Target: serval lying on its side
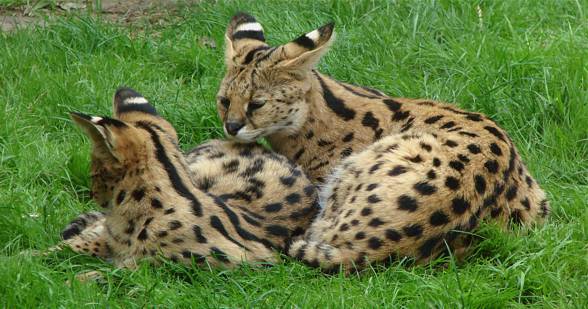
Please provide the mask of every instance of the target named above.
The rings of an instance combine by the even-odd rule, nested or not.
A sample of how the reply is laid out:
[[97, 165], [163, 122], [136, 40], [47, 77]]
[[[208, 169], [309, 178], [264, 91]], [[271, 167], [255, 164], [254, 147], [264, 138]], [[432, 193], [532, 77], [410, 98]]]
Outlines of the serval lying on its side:
[[178, 147], [177, 135], [172, 125], [158, 115], [154, 107], [141, 95], [129, 88], [117, 90], [114, 99], [114, 118], [90, 116], [78, 113], [71, 113], [72, 120], [92, 139], [92, 195], [95, 202], [105, 208], [105, 212], [91, 212], [79, 216], [63, 232], [64, 243], [75, 251], [110, 259], [118, 266], [133, 268], [138, 260], [161, 256], [186, 264], [194, 262], [228, 267], [245, 262], [275, 262], [277, 253], [287, 246], [293, 236], [303, 234], [318, 211], [317, 192], [305, 174], [284, 157], [270, 152], [257, 145], [248, 145], [224, 141], [211, 141], [196, 148], [185, 157]]

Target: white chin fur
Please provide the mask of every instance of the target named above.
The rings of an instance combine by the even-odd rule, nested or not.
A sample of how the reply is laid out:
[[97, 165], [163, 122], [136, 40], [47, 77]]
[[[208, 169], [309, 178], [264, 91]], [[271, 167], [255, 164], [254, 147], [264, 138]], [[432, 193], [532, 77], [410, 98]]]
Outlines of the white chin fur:
[[[245, 127], [244, 127], [239, 130], [235, 136], [233, 136], [227, 135], [228, 136], [237, 141], [244, 142], [253, 142], [257, 140], [261, 135], [261, 131], [259, 130], [252, 130], [254, 131], [249, 130]], [[226, 134], [226, 130], [225, 129], [225, 134]]]

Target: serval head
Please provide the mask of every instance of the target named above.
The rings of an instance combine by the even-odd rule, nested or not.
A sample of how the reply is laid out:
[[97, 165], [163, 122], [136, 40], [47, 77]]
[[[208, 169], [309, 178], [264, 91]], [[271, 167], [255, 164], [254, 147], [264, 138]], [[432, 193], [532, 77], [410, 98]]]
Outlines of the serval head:
[[307, 97], [312, 84], [312, 71], [322, 56], [327, 50], [334, 38], [334, 23], [329, 23], [315, 30], [301, 36], [288, 43], [273, 48], [266, 44], [263, 28], [254, 17], [244, 13], [237, 13], [230, 21], [225, 36], [225, 54], [226, 72], [218, 93], [217, 102], [219, 114], [223, 122], [226, 135], [238, 141], [249, 142], [279, 131], [289, 133], [297, 132], [305, 122], [309, 108]]
[[125, 198], [120, 188], [126, 186], [135, 187], [136, 183], [125, 183], [141, 181], [140, 176], [157, 158], [155, 154], [158, 150], [152, 141], [152, 135], [161, 136], [161, 144], [169, 145], [167, 152], [174, 156], [178, 156], [176, 132], [170, 123], [158, 116], [156, 109], [140, 94], [129, 88], [120, 88], [115, 94], [113, 102], [113, 117], [101, 116], [93, 116], [75, 112], [70, 114], [75, 123], [89, 136], [92, 142], [91, 163], [91, 195], [95, 202], [104, 208], [111, 208], [122, 201], [115, 200]]

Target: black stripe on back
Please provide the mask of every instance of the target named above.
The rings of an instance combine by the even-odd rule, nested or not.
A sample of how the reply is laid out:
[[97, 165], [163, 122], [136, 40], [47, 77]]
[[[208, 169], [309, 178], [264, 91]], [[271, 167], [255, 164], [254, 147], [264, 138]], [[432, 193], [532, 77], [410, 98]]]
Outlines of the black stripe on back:
[[265, 40], [264, 33], [261, 31], [247, 30], [243, 31], [239, 31], [235, 32], [232, 36], [233, 40], [246, 39], [252, 39], [260, 41], [265, 42]]
[[387, 96], [382, 92], [380, 91], [369, 87], [363, 86], [358, 86], [360, 87], [366, 91], [367, 91], [375, 95], [380, 96]]
[[193, 214], [199, 217], [202, 217], [202, 208], [201, 204], [198, 200], [186, 186], [182, 180], [176, 168], [168, 156], [162, 144], [158, 134], [152, 129], [149, 123], [142, 122], [138, 122], [137, 126], [147, 131], [150, 135], [156, 149], [155, 152], [157, 158], [164, 168], [175, 191], [181, 196], [190, 201]]
[[328, 107], [338, 116], [342, 118], [347, 121], [354, 119], [356, 113], [354, 110], [350, 109], [345, 106], [344, 101], [334, 96], [330, 89], [326, 85], [323, 79], [315, 72], [315, 74], [320, 84], [323, 91], [323, 97]]
[[358, 96], [371, 99], [380, 99], [383, 97], [380, 95], [376, 96], [368, 94], [364, 94], [357, 91], [351, 87], [339, 81], [335, 80], [335, 82], [348, 91], [357, 96]]
[[306, 36], [307, 35], [303, 35], [292, 41], [298, 45], [310, 50], [314, 49], [316, 46], [314, 41]]
[[211, 226], [219, 232], [224, 237], [238, 246], [248, 251], [250, 251], [248, 248], [230, 236], [224, 226], [220, 219], [216, 216], [211, 216], [210, 218], [210, 222]]
[[241, 237], [246, 240], [255, 241], [261, 243], [268, 248], [275, 248], [276, 246], [272, 244], [272, 243], [265, 239], [261, 239], [256, 236], [248, 231], [242, 228], [238, 217], [235, 212], [234, 212], [219, 198], [213, 197], [215, 196], [210, 195], [214, 200], [217, 205], [223, 210], [229, 219], [235, 229], [239, 235]]

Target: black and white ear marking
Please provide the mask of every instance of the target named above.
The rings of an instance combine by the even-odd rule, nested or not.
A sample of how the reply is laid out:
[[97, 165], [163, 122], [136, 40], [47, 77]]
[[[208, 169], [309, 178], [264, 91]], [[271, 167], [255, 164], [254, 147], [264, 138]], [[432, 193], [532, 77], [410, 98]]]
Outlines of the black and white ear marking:
[[296, 70], [306, 70], [313, 69], [319, 61], [320, 59], [328, 50], [335, 37], [334, 32], [334, 22], [331, 22], [317, 29], [307, 33], [286, 44], [281, 47], [281, 56], [283, 61], [279, 65], [283, 67]]
[[130, 88], [122, 87], [116, 91], [114, 98], [114, 108], [115, 114], [118, 118], [125, 113], [132, 112], [139, 112], [146, 113], [151, 115], [158, 116], [158, 114], [156, 110], [141, 94]]
[[246, 13], [240, 12], [233, 16], [230, 22], [229, 27], [227, 33], [232, 41], [236, 41], [242, 39], [250, 39], [265, 42], [264, 30], [260, 23], [258, 23], [254, 17]]
[[320, 46], [324, 43], [328, 41], [333, 33], [334, 26], [334, 22], [331, 22], [317, 29], [303, 35], [292, 41], [294, 43], [308, 50], [312, 50]]
[[95, 146], [111, 154], [115, 159], [119, 160], [120, 158], [114, 150], [114, 146], [116, 143], [116, 137], [112, 129], [115, 128], [123, 128], [128, 126], [125, 123], [119, 120], [107, 117], [92, 116], [71, 111], [70, 116], [78, 126], [83, 129], [86, 134], [91, 138]]

